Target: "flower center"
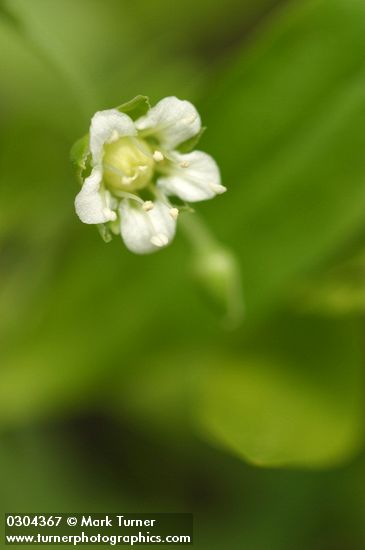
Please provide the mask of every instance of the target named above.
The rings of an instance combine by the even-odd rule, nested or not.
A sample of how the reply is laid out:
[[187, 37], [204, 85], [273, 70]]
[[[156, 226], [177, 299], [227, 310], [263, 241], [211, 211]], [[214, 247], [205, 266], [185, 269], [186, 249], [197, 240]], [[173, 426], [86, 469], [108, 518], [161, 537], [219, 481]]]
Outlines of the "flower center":
[[155, 164], [152, 153], [146, 142], [140, 139], [132, 137], [121, 137], [115, 141], [105, 145], [104, 150], [103, 164], [104, 172], [104, 183], [114, 194], [118, 195], [118, 191], [134, 191], [147, 186], [151, 179], [153, 174]]

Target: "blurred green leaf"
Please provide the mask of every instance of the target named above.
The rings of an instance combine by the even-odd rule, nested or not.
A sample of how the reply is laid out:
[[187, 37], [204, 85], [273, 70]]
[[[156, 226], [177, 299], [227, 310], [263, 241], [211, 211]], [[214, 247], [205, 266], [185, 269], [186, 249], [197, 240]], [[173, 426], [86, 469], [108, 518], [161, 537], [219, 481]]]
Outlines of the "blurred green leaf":
[[289, 303], [295, 310], [307, 313], [316, 313], [337, 316], [363, 314], [365, 311], [365, 253], [363, 250], [356, 254], [351, 258], [337, 264], [321, 272], [299, 282], [294, 287], [289, 296]]
[[203, 120], [208, 124], [204, 148], [214, 155], [222, 169], [223, 181], [229, 192], [206, 211], [208, 216], [220, 216], [220, 232], [240, 253], [244, 269], [248, 319], [266, 310], [285, 292], [297, 274], [317, 266], [351, 235], [364, 226], [365, 198], [365, 59], [365, 6], [362, 0], [310, 0], [289, 5], [258, 32], [249, 49], [243, 50], [224, 78], [218, 78], [214, 91], [202, 101]]
[[4, 18], [5, 22], [6, 21], [18, 29], [18, 28], [22, 26], [19, 20], [8, 8], [4, 0], [0, 0], [0, 17]]
[[203, 430], [213, 441], [230, 449], [252, 463], [263, 466], [320, 467], [332, 466], [351, 457], [362, 446], [363, 436], [362, 383], [362, 340], [360, 327], [353, 322], [330, 322], [311, 318], [278, 320], [264, 332], [256, 336], [254, 342], [248, 343], [247, 350], [238, 357], [226, 358], [207, 358], [207, 366], [202, 375], [200, 399], [198, 403], [198, 416]]

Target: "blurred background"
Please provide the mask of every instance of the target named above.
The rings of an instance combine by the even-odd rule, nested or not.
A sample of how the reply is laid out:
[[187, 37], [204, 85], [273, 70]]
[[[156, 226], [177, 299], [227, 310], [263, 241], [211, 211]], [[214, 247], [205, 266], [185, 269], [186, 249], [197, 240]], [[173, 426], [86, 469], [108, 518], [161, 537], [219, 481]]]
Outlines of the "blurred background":
[[[0, 328], [1, 350], [0, 389], [0, 501], [4, 512], [193, 512], [195, 517], [195, 546], [200, 549], [295, 550], [362, 550], [365, 546], [364, 361], [365, 264], [365, 0], [187, 0], [172, 3], [165, 0], [2, 0], [0, 4], [0, 179]], [[240, 266], [245, 298], [245, 320], [229, 330], [223, 322], [224, 308], [194, 276], [192, 248], [180, 230], [173, 245], [155, 255], [139, 257], [128, 252], [118, 238], [105, 245], [94, 228], [81, 224], [74, 213], [73, 200], [78, 188], [68, 156], [73, 142], [87, 131], [93, 112], [126, 102], [137, 94], [149, 95], [152, 103], [171, 94], [191, 101], [198, 107], [207, 130], [198, 146], [217, 158], [227, 194], [196, 206], [199, 214], [219, 242], [234, 253]]]

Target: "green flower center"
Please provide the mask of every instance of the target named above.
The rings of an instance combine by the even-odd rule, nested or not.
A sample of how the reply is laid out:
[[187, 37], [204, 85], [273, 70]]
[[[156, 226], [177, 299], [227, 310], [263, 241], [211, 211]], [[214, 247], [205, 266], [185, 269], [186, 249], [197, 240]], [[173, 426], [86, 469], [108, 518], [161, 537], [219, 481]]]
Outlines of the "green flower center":
[[147, 186], [153, 175], [155, 162], [151, 151], [147, 143], [142, 139], [131, 137], [122, 137], [113, 142], [105, 145], [104, 150], [103, 164], [104, 172], [104, 183], [111, 191], [117, 195], [119, 191], [133, 191], [141, 189]]

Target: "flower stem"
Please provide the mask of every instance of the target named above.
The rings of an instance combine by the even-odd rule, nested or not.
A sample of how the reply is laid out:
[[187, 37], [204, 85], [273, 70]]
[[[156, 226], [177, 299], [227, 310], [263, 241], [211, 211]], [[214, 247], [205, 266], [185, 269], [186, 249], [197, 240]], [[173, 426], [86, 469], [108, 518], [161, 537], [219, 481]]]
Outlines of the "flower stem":
[[193, 247], [193, 272], [207, 291], [224, 307], [225, 313], [224, 323], [226, 328], [233, 329], [240, 325], [244, 316], [244, 306], [242, 284], [242, 278], [239, 263], [234, 253], [219, 243], [198, 215], [183, 213], [178, 223]]

